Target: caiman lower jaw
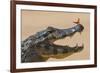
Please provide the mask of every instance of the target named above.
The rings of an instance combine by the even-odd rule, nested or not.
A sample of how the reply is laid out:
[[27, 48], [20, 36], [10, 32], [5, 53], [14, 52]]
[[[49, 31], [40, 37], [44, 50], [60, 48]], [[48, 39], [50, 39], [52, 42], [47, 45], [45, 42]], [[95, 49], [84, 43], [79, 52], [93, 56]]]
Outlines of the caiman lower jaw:
[[[51, 58], [62, 59], [67, 57], [75, 53], [82, 51], [84, 47], [83, 43], [81, 46], [76, 45], [76, 46], [73, 47], [65, 46], [56, 45], [63, 48], [61, 49], [65, 48], [64, 47], [70, 51], [68, 51], [63, 53], [59, 53], [59, 52], [56, 54], [42, 54], [40, 55], [44, 58], [49, 58], [47, 59]], [[57, 47], [56, 49], [58, 49]], [[67, 47], [68, 48], [66, 48], [66, 47]]]
[[[50, 48], [45, 48], [49, 50], [47, 52], [45, 51], [47, 53], [42, 53], [41, 55], [46, 57], [50, 56], [49, 57], [60, 55], [71, 53], [75, 53], [79, 52], [83, 50], [84, 46], [83, 44], [80, 46], [78, 45], [71, 47], [67, 45], [68, 46], [63, 46], [49, 43], [50, 47], [49, 45]], [[52, 50], [53, 49], [55, 50]], [[55, 51], [55, 52], [54, 53], [54, 51]]]
[[[81, 45], [79, 46], [77, 43], [76, 46], [73, 46], [74, 47], [66, 45], [66, 46], [62, 46], [62, 45], [56, 45], [57, 46], [63, 49], [63, 48], [66, 48], [66, 51], [68, 49], [68, 51], [64, 53], [74, 52], [75, 53], [75, 52], [79, 52], [82, 51], [84, 47], [84, 44]], [[61, 53], [61, 54], [63, 54]], [[55, 45], [55, 44], [54, 44]]]

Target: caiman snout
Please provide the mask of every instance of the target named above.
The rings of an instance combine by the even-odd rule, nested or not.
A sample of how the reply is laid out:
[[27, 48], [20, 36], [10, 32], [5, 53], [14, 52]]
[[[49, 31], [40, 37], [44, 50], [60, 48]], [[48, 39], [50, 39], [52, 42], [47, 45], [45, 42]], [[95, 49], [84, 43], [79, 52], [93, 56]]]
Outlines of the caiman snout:
[[75, 28], [77, 32], [82, 32], [84, 29], [83, 25], [79, 24], [77, 24]]
[[80, 18], [77, 18], [79, 19], [75, 22], [72, 22], [78, 25], [75, 26], [75, 30], [78, 32], [82, 32], [84, 28], [85, 27], [81, 24], [80, 23]]

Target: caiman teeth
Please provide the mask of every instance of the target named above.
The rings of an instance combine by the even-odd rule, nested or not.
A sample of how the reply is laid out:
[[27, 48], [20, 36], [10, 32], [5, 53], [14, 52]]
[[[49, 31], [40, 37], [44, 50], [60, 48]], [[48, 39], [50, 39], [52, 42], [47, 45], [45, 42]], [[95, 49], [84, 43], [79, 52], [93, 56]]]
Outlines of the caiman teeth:
[[78, 45], [78, 42], [75, 47], [77, 48], [82, 47], [84, 47], [84, 45], [83, 42], [81, 46]]
[[77, 48], [78, 46], [78, 44], [76, 44], [74, 48]]
[[79, 47], [77, 43], [75, 47], [75, 52], [79, 52], [80, 51], [84, 48], [84, 44], [83, 44], [80, 46]]
[[81, 47], [84, 48], [84, 45], [83, 42]]

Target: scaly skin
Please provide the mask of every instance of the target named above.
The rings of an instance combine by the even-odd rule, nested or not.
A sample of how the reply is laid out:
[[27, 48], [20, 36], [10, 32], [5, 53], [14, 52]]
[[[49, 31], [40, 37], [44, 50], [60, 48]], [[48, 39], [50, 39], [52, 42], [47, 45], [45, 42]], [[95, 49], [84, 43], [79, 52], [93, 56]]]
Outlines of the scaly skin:
[[[49, 55], [53, 55], [54, 56], [58, 54], [63, 54], [73, 52], [75, 53], [81, 51], [84, 47], [84, 45], [80, 46], [77, 45], [73, 47], [71, 47], [67, 45], [65, 46], [55, 45], [53, 42], [59, 39], [65, 38], [66, 37], [71, 36], [78, 32], [80, 33], [82, 32], [84, 28], [81, 24], [77, 24], [77, 25], [71, 28], [65, 29], [59, 29], [51, 27], [49, 27], [46, 29], [42, 31], [36, 33], [36, 34], [29, 37], [23, 41], [22, 40], [21, 49], [21, 61], [22, 63], [26, 62], [24, 63], [29, 62], [40, 62], [45, 61], [52, 56]], [[44, 55], [48, 57], [46, 58], [44, 58]]]

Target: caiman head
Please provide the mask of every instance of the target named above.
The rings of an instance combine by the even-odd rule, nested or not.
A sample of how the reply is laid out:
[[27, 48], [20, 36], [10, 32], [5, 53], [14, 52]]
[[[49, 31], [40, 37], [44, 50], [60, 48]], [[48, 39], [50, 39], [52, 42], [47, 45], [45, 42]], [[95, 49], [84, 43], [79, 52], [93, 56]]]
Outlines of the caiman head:
[[70, 37], [71, 35], [71, 37], [76, 33], [81, 33], [82, 32], [84, 28], [82, 24], [79, 23], [79, 18], [77, 22], [73, 22], [75, 23], [75, 26], [72, 27], [67, 29], [60, 29], [52, 27], [48, 27], [48, 28], [40, 32], [39, 32], [35, 35], [37, 40], [34, 42], [38, 44], [37, 45], [36, 47], [40, 48], [39, 51], [41, 52], [38, 52], [42, 54], [40, 55], [46, 55], [44, 56], [50, 55], [48, 56], [53, 55], [54, 57], [54, 55], [66, 53], [73, 52], [75, 52], [73, 53], [81, 51], [84, 47], [83, 43], [81, 46], [79, 46], [77, 45], [73, 47], [67, 46], [69, 45], [63, 46], [54, 44], [55, 41], [59, 39], [62, 39], [66, 37]]
[[82, 51], [82, 50], [84, 47], [84, 45], [80, 46], [77, 45], [73, 47], [68, 46], [70, 45], [63, 46], [54, 44], [54, 40], [55, 41], [59, 39], [63, 39], [63, 38], [72, 36], [76, 33], [81, 33], [84, 29], [83, 25], [81, 23], [80, 25], [79, 18], [77, 22], [73, 22], [76, 24], [72, 27], [67, 29], [60, 29], [52, 27], [48, 27], [48, 28], [42, 31], [36, 33], [36, 34], [29, 37], [23, 41], [22, 40], [21, 47], [21, 52], [22, 50], [21, 55], [21, 62], [34, 62], [41, 61], [45, 61], [49, 58], [51, 57], [55, 58], [53, 57], [58, 58], [63, 58], [69, 56], [67, 55], [63, 56], [64, 54], [68, 54], [71, 55], [69, 54], [74, 53]]

